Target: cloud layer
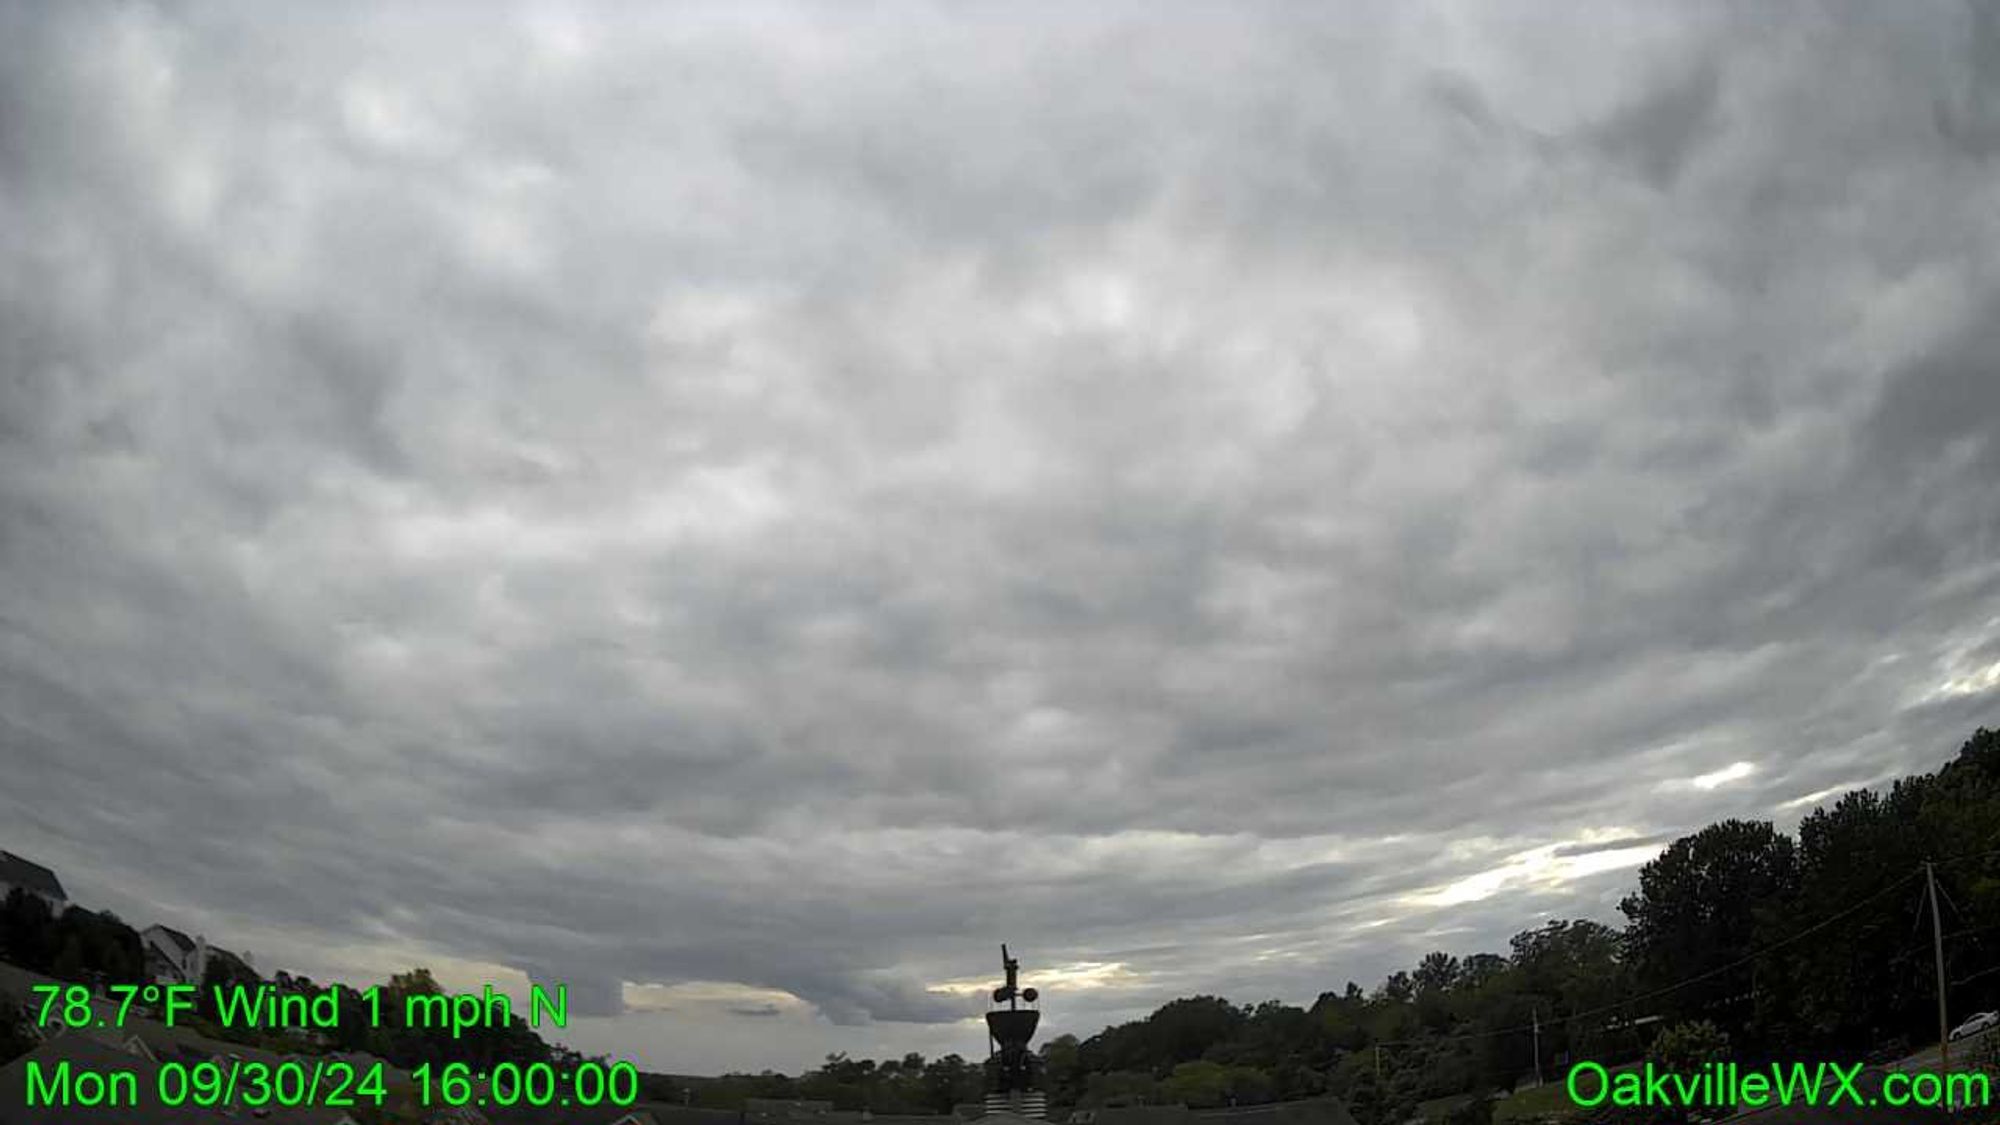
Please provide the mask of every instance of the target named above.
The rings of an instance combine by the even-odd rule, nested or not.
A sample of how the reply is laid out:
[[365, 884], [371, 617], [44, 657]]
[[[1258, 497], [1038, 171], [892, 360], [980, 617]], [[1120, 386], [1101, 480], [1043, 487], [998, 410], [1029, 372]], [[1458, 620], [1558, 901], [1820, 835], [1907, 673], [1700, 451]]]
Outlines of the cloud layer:
[[975, 991], [1002, 939], [1048, 970], [1051, 1028], [1084, 1032], [1184, 991], [1302, 1000], [1435, 947], [1493, 947], [1546, 912], [1600, 916], [1659, 842], [1723, 815], [1797, 817], [1801, 799], [1935, 765], [2000, 698], [2000, 15], [1950, 4], [1717, 7], [1378, 4], [1014, 11], [926, 6], [351, 8], [0, 4], [0, 719], [7, 846], [56, 865], [81, 899], [255, 948], [261, 963], [378, 977], [416, 957], [464, 980], [565, 980], [588, 1012], [574, 1039], [675, 1071], [798, 1066], [832, 1049], [979, 1053]]

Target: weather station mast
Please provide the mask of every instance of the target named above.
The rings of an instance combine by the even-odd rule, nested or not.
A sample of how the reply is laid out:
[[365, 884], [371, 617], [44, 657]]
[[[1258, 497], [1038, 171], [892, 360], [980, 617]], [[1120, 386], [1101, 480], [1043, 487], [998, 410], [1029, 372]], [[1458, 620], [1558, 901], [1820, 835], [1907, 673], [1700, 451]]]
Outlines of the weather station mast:
[[992, 991], [993, 1007], [985, 1014], [989, 1033], [988, 1090], [985, 1100], [986, 1114], [1008, 1114], [1035, 1121], [1046, 1120], [1046, 1096], [1037, 1084], [1039, 1061], [1027, 1046], [1039, 1023], [1038, 992], [1034, 987], [1021, 988], [1018, 983], [1019, 963], [1003, 944], [1001, 948], [1005, 984]]

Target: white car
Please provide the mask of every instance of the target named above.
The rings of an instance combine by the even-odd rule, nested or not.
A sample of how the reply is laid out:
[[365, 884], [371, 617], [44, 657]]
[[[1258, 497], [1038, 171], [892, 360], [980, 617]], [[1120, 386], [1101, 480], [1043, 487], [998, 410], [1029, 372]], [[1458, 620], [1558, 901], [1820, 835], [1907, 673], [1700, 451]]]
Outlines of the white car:
[[1986, 1011], [1974, 1015], [1949, 1032], [1949, 1038], [1954, 1041], [1981, 1033], [2000, 1025], [2000, 1012]]

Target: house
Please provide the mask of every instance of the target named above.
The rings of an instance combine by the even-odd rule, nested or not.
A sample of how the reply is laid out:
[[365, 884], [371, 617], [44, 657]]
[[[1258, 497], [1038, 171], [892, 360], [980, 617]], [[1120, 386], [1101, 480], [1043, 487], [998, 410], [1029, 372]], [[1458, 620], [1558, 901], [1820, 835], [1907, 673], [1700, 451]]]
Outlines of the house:
[[8, 851], [0, 850], [0, 900], [17, 888], [46, 902], [53, 914], [60, 915], [69, 907], [69, 898], [60, 881], [52, 870]]
[[239, 956], [219, 947], [210, 947], [201, 934], [191, 937], [174, 928], [157, 924], [144, 929], [140, 935], [148, 975], [158, 984], [202, 984], [211, 966], [219, 963], [246, 976], [252, 972], [248, 956]]
[[204, 938], [193, 938], [171, 927], [156, 924], [146, 928], [140, 934], [148, 975], [156, 982], [162, 984], [199, 984], [205, 975], [208, 953]]

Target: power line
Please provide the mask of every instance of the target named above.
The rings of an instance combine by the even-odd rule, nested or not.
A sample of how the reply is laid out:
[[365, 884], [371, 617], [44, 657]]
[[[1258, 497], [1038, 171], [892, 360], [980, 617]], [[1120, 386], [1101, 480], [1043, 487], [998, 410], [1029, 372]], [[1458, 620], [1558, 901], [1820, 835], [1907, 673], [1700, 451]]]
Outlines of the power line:
[[1936, 888], [1937, 893], [1945, 905], [1949, 907], [1953, 916], [1962, 920], [1966, 917], [1945, 890], [1941, 886]]
[[[1736, 960], [1665, 986], [1596, 1008], [1570, 1014], [1564, 1017], [1567, 1023], [1610, 1012], [1667, 994], [1739, 968], [1775, 951], [1788, 947], [1858, 912], [1922, 874], [1922, 869], [1918, 868], [1882, 887], [1849, 907], [1783, 939], [1751, 952]], [[1532, 1030], [1531, 1023], [1513, 1027], [1432, 1038], [1376, 1041], [1376, 1046], [1396, 1046], [1447, 1043], [1489, 1038]]]
[[[1565, 1016], [1566, 1023], [1603, 1014], [1667, 994], [1739, 968], [1771, 953], [1797, 943], [1831, 925], [1855, 914], [1925, 873], [1920, 865], [1901, 878], [1886, 884], [1849, 907], [1785, 938], [1753, 951], [1734, 961], [1636, 996]], [[1375, 1047], [1452, 1043], [1534, 1031], [1531, 1023], [1507, 1028], [1420, 1039], [1375, 1040]], [[2000, 855], [2000, 846], [1934, 861], [1931, 866], [1947, 866]]]
[[1977, 852], [1967, 853], [1954, 857], [1933, 861], [1934, 865], [1940, 867], [2000, 855], [2000, 846]]

